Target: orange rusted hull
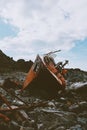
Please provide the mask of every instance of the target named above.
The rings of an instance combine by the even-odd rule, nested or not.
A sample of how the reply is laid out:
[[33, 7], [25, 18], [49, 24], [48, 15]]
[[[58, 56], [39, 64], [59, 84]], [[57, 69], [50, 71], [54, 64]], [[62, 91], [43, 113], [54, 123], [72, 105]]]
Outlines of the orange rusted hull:
[[23, 89], [25, 89], [28, 85], [30, 83], [35, 79], [37, 75], [32, 69], [33, 68], [31, 68], [27, 76], [23, 86]]
[[64, 78], [58, 71], [52, 63], [47, 64], [49, 65], [45, 64], [45, 63], [39, 56], [39, 54], [36, 58], [35, 62], [34, 63], [28, 73], [25, 80], [22, 90], [26, 88], [28, 88], [30, 93], [33, 93], [33, 91], [35, 95], [36, 91], [39, 95], [39, 91], [37, 90], [45, 90], [45, 92], [46, 92], [50, 95], [52, 96], [53, 95], [57, 96], [55, 95], [57, 95], [59, 90], [61, 90], [65, 89], [66, 83]]

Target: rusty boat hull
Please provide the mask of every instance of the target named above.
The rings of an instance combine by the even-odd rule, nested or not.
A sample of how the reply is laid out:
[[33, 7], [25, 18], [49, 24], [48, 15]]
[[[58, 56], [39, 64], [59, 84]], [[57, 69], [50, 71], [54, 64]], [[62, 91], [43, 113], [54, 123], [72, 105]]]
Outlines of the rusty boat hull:
[[[44, 97], [53, 98], [59, 95], [58, 94], [59, 91], [64, 89], [64, 87], [61, 83], [57, 76], [55, 76], [53, 72], [52, 73], [44, 63], [40, 57], [39, 54], [36, 58], [36, 59], [28, 73], [25, 80], [23, 87], [24, 90], [25, 88], [29, 90], [28, 91], [30, 95]], [[39, 62], [37, 62], [38, 60], [39, 58]]]

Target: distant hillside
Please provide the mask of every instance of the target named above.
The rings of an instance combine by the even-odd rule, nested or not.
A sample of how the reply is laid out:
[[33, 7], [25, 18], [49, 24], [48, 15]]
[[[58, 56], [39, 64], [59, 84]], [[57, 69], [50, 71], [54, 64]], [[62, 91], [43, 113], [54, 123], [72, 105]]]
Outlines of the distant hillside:
[[27, 61], [26, 61], [22, 59], [17, 60], [19, 61], [14, 61], [12, 57], [10, 57], [5, 54], [0, 50], [0, 72], [13, 71], [17, 71], [15, 70], [20, 71], [28, 72], [28, 71], [31, 66], [33, 62], [31, 60]]
[[9, 69], [7, 68], [11, 69], [12, 67], [13, 65], [14, 67], [15, 61], [13, 59], [7, 56], [0, 50], [0, 70], [3, 69]]
[[68, 71], [66, 77], [68, 81], [69, 82], [73, 82], [71, 83], [76, 82], [82, 82], [80, 81], [85, 82], [87, 81], [87, 72], [79, 69], [79, 68], [76, 69], [68, 69]]

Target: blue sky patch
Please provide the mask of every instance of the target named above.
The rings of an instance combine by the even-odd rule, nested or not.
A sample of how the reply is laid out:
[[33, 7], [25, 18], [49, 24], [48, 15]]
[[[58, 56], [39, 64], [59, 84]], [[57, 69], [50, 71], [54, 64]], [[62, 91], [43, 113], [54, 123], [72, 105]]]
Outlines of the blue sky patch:
[[87, 54], [87, 38], [83, 39], [85, 40], [80, 40], [76, 42], [76, 46], [73, 48], [72, 49], [73, 53], [77, 53], [78, 55], [82, 55], [81, 54], [85, 56], [87, 56], [83, 54]]
[[13, 37], [17, 36], [18, 30], [17, 28], [8, 23], [3, 22], [0, 18], [0, 39], [2, 39], [6, 37], [10, 37], [8, 36]]

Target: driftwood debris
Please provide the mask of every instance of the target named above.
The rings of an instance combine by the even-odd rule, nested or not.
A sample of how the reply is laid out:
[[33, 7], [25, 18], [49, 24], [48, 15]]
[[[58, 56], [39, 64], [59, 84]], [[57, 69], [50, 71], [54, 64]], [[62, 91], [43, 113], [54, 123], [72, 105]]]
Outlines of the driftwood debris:
[[0, 114], [0, 118], [2, 118], [5, 122], [9, 122], [10, 120], [10, 118], [9, 118], [5, 115], [1, 113]]
[[9, 107], [10, 110], [12, 110], [11, 106], [7, 99], [1, 94], [0, 95], [1, 100], [3, 100], [5, 104]]
[[16, 98], [20, 101], [24, 103], [26, 105], [28, 105], [28, 103], [27, 103], [20, 98], [16, 95], [15, 94], [10, 92], [7, 88], [3, 87], [2, 88], [8, 93], [10, 94], [8, 95], [12, 95], [11, 96]]
[[[13, 115], [14, 119], [15, 117], [14, 112], [17, 112], [15, 113], [19, 112], [20, 114], [21, 110], [28, 110], [28, 111], [32, 110], [37, 107], [43, 107], [47, 105], [47, 102], [43, 102], [33, 103], [30, 104], [24, 101], [23, 102], [23, 98], [22, 100], [17, 94], [16, 96], [15, 92], [10, 91], [10, 86], [7, 86], [7, 83], [4, 87], [4, 84], [0, 86], [5, 92], [13, 98], [16, 98], [17, 100], [22, 102], [24, 104], [19, 106], [15, 106], [13, 107], [11, 103], [11, 101], [10, 103], [6, 97], [5, 95], [4, 97], [4, 93], [3, 95], [1, 91], [0, 95], [0, 99], [3, 105], [4, 103], [8, 106], [5, 108], [0, 108], [0, 120], [5, 121], [3, 122], [8, 122], [12, 119], [8, 116], [8, 112], [12, 113], [10, 114]], [[20, 118], [24, 117], [23, 113]], [[12, 84], [14, 82], [11, 82], [11, 85], [15, 86]], [[8, 81], [9, 82], [10, 84], [10, 81]], [[12, 89], [12, 86], [11, 87]]]
[[[14, 93], [13, 93], [6, 88], [7, 87], [0, 86], [4, 91], [12, 97], [14, 97], [18, 100], [24, 103], [23, 104], [23, 105], [18, 106], [14, 106], [14, 108], [12, 105], [5, 96], [1, 93], [0, 94], [0, 99], [4, 105], [4, 103], [8, 106], [5, 108], [0, 108], [0, 119], [4, 121], [5, 122], [9, 122], [11, 120], [9, 116], [7, 116], [9, 111], [13, 116], [15, 116], [14, 113], [15, 112], [21, 112], [21, 110], [26, 110], [30, 111], [36, 108], [37, 107], [46, 107], [48, 103], [46, 101], [44, 102], [45, 101], [36, 103], [30, 103], [30, 104], [24, 101], [20, 98]], [[23, 114], [22, 116], [24, 116]]]
[[25, 105], [17, 107], [10, 109], [8, 108], [0, 109], [0, 112], [9, 112], [10, 111], [11, 112], [19, 110], [23, 110], [21, 109], [25, 110], [29, 110], [28, 111], [32, 110], [37, 107], [46, 107], [48, 103], [49, 102], [40, 102], [38, 103], [34, 103], [27, 106]]

